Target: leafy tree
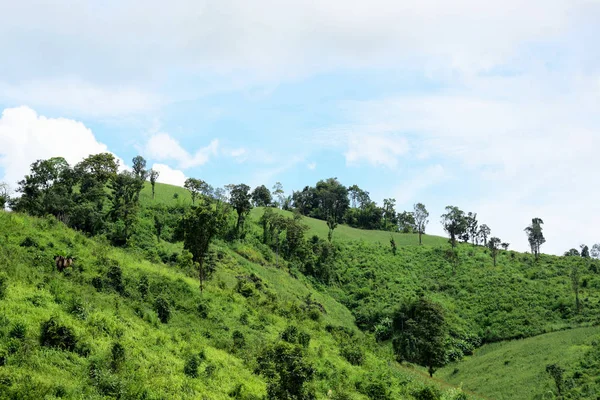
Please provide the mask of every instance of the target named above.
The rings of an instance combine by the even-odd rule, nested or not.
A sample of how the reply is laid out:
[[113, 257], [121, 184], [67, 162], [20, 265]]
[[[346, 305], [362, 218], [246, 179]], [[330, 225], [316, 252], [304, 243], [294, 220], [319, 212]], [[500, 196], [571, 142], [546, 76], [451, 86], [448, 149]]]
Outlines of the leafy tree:
[[328, 178], [327, 180], [318, 182], [316, 188], [319, 201], [320, 214], [325, 217], [329, 229], [328, 236], [329, 241], [332, 241], [333, 232], [337, 225], [342, 222], [344, 214], [349, 206], [348, 193], [347, 189], [335, 178]]
[[491, 230], [486, 224], [482, 224], [479, 229], [478, 234], [478, 236], [482, 242], [484, 246], [487, 246], [487, 240], [490, 234], [491, 234]]
[[397, 247], [396, 243], [392, 234], [390, 234], [390, 243], [393, 255], [395, 256], [397, 253]]
[[188, 178], [184, 183], [184, 187], [190, 192], [192, 199], [192, 205], [194, 205], [196, 199], [205, 189], [207, 183], [202, 180], [194, 178]]
[[392, 230], [396, 232], [398, 223], [397, 219], [397, 215], [395, 210], [396, 200], [392, 198], [382, 200], [384, 204], [383, 209], [383, 224], [382, 228], [385, 230]]
[[245, 184], [240, 184], [236, 185], [232, 185], [230, 192], [230, 203], [236, 211], [238, 216], [236, 226], [236, 232], [239, 237], [243, 231], [245, 219], [247, 215], [248, 215], [252, 208], [250, 191], [250, 187]]
[[442, 367], [446, 362], [447, 325], [442, 308], [435, 303], [422, 297], [413, 302], [403, 304], [396, 312], [394, 316], [394, 332], [393, 347], [398, 361], [409, 361], [427, 367], [431, 377], [438, 367]]
[[113, 233], [113, 242], [118, 245], [124, 245], [130, 237], [132, 233], [132, 229], [137, 217], [139, 198], [139, 194], [143, 188], [144, 181], [132, 172], [124, 171], [117, 175], [115, 179], [109, 185], [112, 190], [111, 200], [112, 204], [109, 214], [113, 222], [123, 224], [123, 230]]
[[477, 213], [468, 212], [467, 217], [466, 215], [467, 225], [467, 232], [472, 242], [473, 246], [474, 246], [479, 243], [478, 242], [478, 231], [479, 233], [478, 226]]
[[500, 244], [501, 244], [501, 240], [500, 239], [496, 237], [491, 237], [493, 238], [490, 238], [487, 244], [487, 246], [490, 250], [491, 255], [493, 259], [493, 263], [495, 267], [496, 265], [496, 259]]
[[311, 382], [314, 376], [315, 370], [304, 358], [304, 349], [299, 345], [291, 344], [284, 341], [281, 341], [276, 344], [267, 348], [257, 359], [258, 365], [257, 372], [267, 378], [267, 399], [309, 400], [315, 398], [314, 394], [310, 392], [307, 384]]
[[541, 245], [545, 243], [545, 239], [543, 235], [542, 230], [543, 220], [540, 218], [533, 218], [531, 225], [530, 225], [524, 229], [527, 234], [529, 243], [531, 248], [532, 254], [534, 254], [536, 260], [538, 259]]
[[147, 162], [146, 161], [142, 156], [138, 155], [139, 156], [134, 157], [132, 161], [133, 166], [132, 167], [133, 173], [136, 178], [142, 181], [144, 181], [148, 178], [149, 171], [146, 170], [146, 166]]
[[210, 244], [215, 237], [224, 229], [226, 222], [226, 210], [220, 209], [215, 210], [212, 203], [208, 202], [204, 202], [188, 211], [182, 219], [180, 226], [180, 231], [183, 237], [184, 248], [190, 252], [193, 260], [198, 269], [201, 293], [203, 290], [204, 281], [209, 277], [209, 270], [206, 265], [205, 261], [208, 254]]
[[265, 185], [262, 185], [255, 188], [251, 195], [252, 201], [256, 207], [266, 207], [270, 206], [272, 202], [272, 198], [271, 193]]
[[428, 223], [429, 212], [427, 210], [424, 204], [420, 203], [416, 203], [413, 208], [413, 215], [416, 229], [419, 235], [419, 244], [422, 245], [422, 240], [421, 238], [422, 234], [425, 234], [425, 230]]
[[564, 375], [565, 370], [557, 364], [551, 364], [546, 366], [546, 372], [551, 376], [555, 383], [557, 391], [558, 398], [562, 398], [564, 382], [563, 373]]
[[151, 169], [149, 172], [149, 177], [151, 185], [152, 191], [152, 197], [154, 200], [155, 196], [155, 185], [160, 174], [159, 171], [158, 171]]
[[3, 210], [8, 202], [9, 202], [9, 196], [10, 190], [8, 184], [4, 183], [5, 182], [0, 182], [0, 210]]
[[413, 212], [404, 211], [404, 212], [398, 214], [397, 218], [399, 231], [403, 233], [413, 233], [416, 228], [416, 223]]
[[276, 182], [272, 189], [272, 196], [276, 197], [278, 199], [277, 203], [280, 208], [283, 208], [285, 201], [286, 196], [285, 198], [283, 187], [281, 183], [280, 182]]
[[579, 294], [580, 280], [580, 274], [579, 267], [577, 263], [574, 263], [572, 267], [572, 268], [570, 276], [573, 290], [575, 295], [576, 305], [576, 311], [579, 312], [580, 308]]
[[453, 206], [446, 206], [446, 213], [441, 216], [442, 220], [441, 220], [444, 230], [448, 233], [450, 237], [449, 241], [452, 247], [456, 247], [456, 238], [461, 236], [465, 232], [467, 228], [467, 224], [464, 212], [457, 207]]
[[577, 249], [573, 248], [564, 253], [564, 256], [577, 257], [581, 256], [580, 255], [579, 251]]
[[590, 253], [591, 257], [592, 257], [596, 259], [600, 258], [600, 243], [597, 243], [593, 245]]
[[502, 242], [504, 243], [501, 243], [502, 248], [506, 251], [509, 248], [510, 244], [506, 242]]
[[106, 184], [110, 180], [114, 178], [118, 171], [119, 163], [111, 153], [100, 153], [95, 155], [91, 155], [76, 165], [75, 169], [78, 175], [85, 175], [99, 183]]
[[304, 236], [306, 231], [308, 230], [308, 226], [302, 223], [302, 217], [299, 213], [295, 213], [293, 218], [285, 218], [286, 244], [288, 257], [291, 257], [297, 253], [301, 246], [304, 240]]
[[587, 245], [583, 244], [581, 246], [580, 244], [581, 253], [580, 253], [582, 258], [590, 258], [590, 253], [589, 248]]

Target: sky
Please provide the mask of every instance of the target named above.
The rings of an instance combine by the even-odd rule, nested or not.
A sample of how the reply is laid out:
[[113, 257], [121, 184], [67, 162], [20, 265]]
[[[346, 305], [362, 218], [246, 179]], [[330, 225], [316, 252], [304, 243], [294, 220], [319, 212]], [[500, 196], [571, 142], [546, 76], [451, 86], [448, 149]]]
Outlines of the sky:
[[542, 217], [547, 241], [541, 251], [558, 255], [578, 245], [600, 242], [600, 157], [600, 0], [411, 1], [395, 0], [348, 1], [282, 0], [63, 1], [0, 0], [0, 179], [15, 188], [34, 160], [63, 155], [72, 165], [90, 154], [110, 151], [126, 166], [139, 153], [160, 173], [159, 181], [181, 185], [187, 177], [201, 178], [216, 187], [235, 182], [272, 187], [279, 180], [288, 194], [327, 177], [336, 177], [345, 185], [357, 184], [379, 203], [385, 198], [396, 198], [398, 211], [411, 210], [415, 202], [423, 202], [430, 212], [429, 234], [443, 234], [439, 218], [449, 204], [474, 213], [515, 250], [529, 250], [524, 229], [534, 217]]

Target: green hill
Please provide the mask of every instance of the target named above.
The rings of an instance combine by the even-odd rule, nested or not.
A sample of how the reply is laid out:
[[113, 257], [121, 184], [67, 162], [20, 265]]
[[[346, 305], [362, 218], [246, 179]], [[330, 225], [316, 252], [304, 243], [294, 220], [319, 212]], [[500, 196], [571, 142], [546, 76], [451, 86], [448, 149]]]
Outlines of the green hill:
[[[312, 284], [301, 276], [292, 277], [285, 270], [273, 268], [271, 252], [263, 254], [247, 244], [217, 242], [214, 247], [219, 259], [215, 275], [202, 295], [193, 272], [180, 263], [168, 265], [143, 260], [135, 249], [127, 251], [111, 247], [105, 240], [88, 238], [69, 229], [52, 217], [39, 219], [0, 211], [1, 248], [0, 353], [0, 398], [31, 399], [54, 398], [123, 398], [156, 399], [167, 398], [244, 399], [263, 398], [267, 379], [259, 373], [257, 361], [266, 348], [282, 341], [291, 325], [304, 334], [305, 360], [314, 370], [314, 380], [309, 384], [318, 398], [408, 398], [423, 387], [425, 379], [418, 373], [388, 365], [389, 354], [355, 328], [351, 314], [342, 304], [314, 289]], [[62, 273], [53, 265], [56, 254], [75, 256], [75, 265]], [[166, 323], [159, 319], [166, 305], [171, 315]], [[197, 362], [197, 376], [193, 364], [190, 360]]]

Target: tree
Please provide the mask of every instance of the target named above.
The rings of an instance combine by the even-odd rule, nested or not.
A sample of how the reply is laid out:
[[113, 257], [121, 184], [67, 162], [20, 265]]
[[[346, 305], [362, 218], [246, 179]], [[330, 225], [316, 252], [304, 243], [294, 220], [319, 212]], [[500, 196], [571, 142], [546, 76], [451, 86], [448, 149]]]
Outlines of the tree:
[[398, 226], [398, 230], [403, 233], [414, 233], [416, 227], [416, 223], [414, 215], [412, 212], [404, 211], [402, 213], [398, 213], [397, 218]]
[[487, 246], [487, 239], [491, 233], [491, 229], [485, 224], [482, 224], [480, 227], [478, 232], [478, 236], [485, 246]]
[[510, 244], [506, 242], [504, 242], [502, 243], [501, 244], [502, 247], [505, 251], [508, 250]]
[[160, 172], [152, 169], [149, 171], [149, 175], [152, 191], [152, 199], [156, 198], [155, 197], [155, 185], [160, 174]]
[[237, 185], [232, 185], [230, 191], [230, 203], [236, 211], [238, 216], [236, 226], [236, 231], [239, 237], [243, 231], [245, 219], [247, 215], [248, 215], [252, 208], [250, 191], [250, 187], [245, 184], [239, 184]]
[[416, 301], [404, 304], [396, 311], [393, 321], [394, 331], [393, 348], [399, 362], [408, 361], [427, 367], [431, 377], [438, 367], [442, 367], [446, 362], [446, 347], [447, 325], [442, 307], [435, 303], [422, 297]]
[[572, 267], [571, 273], [570, 276], [573, 290], [575, 295], [576, 307], [576, 312], [578, 313], [580, 309], [579, 293], [580, 281], [580, 274], [579, 267], [577, 263], [574, 263]]
[[0, 182], [0, 210], [3, 210], [8, 202], [9, 202], [10, 197], [9, 196], [10, 190], [8, 184], [4, 183], [5, 182]]
[[493, 261], [494, 266], [496, 266], [496, 259], [500, 244], [501, 244], [501, 240], [500, 239], [496, 237], [491, 237], [487, 243], [487, 246], [490, 250]]
[[419, 244], [422, 245], [422, 240], [421, 238], [422, 234], [425, 234], [425, 230], [428, 223], [429, 212], [427, 211], [425, 206], [421, 203], [416, 203], [413, 208], [413, 215], [416, 229], [419, 235]]
[[194, 205], [196, 199], [205, 189], [207, 183], [202, 180], [194, 178], [188, 178], [184, 183], [184, 187], [190, 192], [192, 199], [192, 205]]
[[259, 207], [266, 207], [270, 206], [272, 202], [272, 198], [271, 193], [265, 185], [262, 185], [255, 188], [251, 195], [254, 206]]
[[384, 204], [383, 209], [383, 224], [382, 228], [385, 230], [390, 230], [397, 231], [398, 227], [397, 215], [395, 210], [396, 200], [392, 198], [382, 200]]
[[116, 175], [115, 179], [109, 185], [112, 190], [111, 202], [112, 204], [109, 214], [113, 222], [117, 223], [117, 228], [122, 224], [123, 229], [118, 229], [113, 234], [113, 242], [118, 245], [125, 245], [132, 234], [132, 227], [136, 220], [139, 200], [139, 194], [143, 187], [144, 181], [140, 180], [138, 176], [131, 172], [124, 171]]
[[390, 243], [393, 255], [395, 256], [397, 253], [397, 246], [392, 233], [391, 235], [390, 233]]
[[479, 243], [478, 242], [478, 226], [477, 213], [468, 212], [467, 217], [466, 215], [467, 223], [467, 232], [472, 242], [473, 246], [474, 246]]
[[600, 258], [600, 243], [597, 243], [593, 245], [591, 251], [591, 257], [595, 258], [596, 259]]
[[348, 207], [349, 207], [348, 192], [345, 186], [341, 185], [337, 178], [330, 178], [324, 181], [319, 181], [316, 186], [316, 190], [319, 201], [320, 214], [326, 219], [329, 230], [328, 235], [329, 242], [332, 240], [333, 232], [339, 223], [341, 223]]
[[545, 243], [545, 239], [542, 232], [542, 228], [543, 222], [541, 218], [533, 218], [531, 225], [530, 225], [524, 229], [527, 234], [529, 243], [531, 248], [532, 254], [534, 254], [536, 260], [538, 259], [541, 245]]
[[577, 249], [573, 248], [564, 253], [564, 256], [573, 257], [579, 257], [580, 255], [579, 251]]
[[467, 225], [465, 216], [464, 212], [457, 207], [453, 206], [446, 206], [446, 213], [441, 216], [442, 219], [441, 222], [445, 231], [449, 234], [450, 238], [449, 241], [452, 247], [456, 247], [456, 238], [461, 236], [467, 229]]
[[203, 291], [204, 282], [210, 275], [205, 262], [208, 254], [210, 244], [215, 237], [224, 229], [226, 222], [226, 210], [215, 210], [211, 202], [204, 202], [199, 205], [189, 210], [181, 220], [180, 225], [180, 231], [183, 237], [184, 248], [192, 254], [192, 259], [198, 269], [198, 273], [200, 284], [200, 290]]
[[551, 364], [546, 366], [546, 371], [553, 379], [555, 383], [557, 390], [557, 397], [562, 399], [562, 394], [564, 382], [563, 377], [565, 370], [557, 364]]
[[286, 196], [285, 198], [283, 187], [281, 183], [280, 182], [276, 182], [272, 189], [272, 195], [278, 199], [277, 203], [280, 208], [283, 208], [285, 200]]
[[590, 258], [590, 253], [589, 248], [587, 245], [583, 244], [581, 246], [580, 244], [581, 253], [580, 253], [582, 258]]
[[133, 173], [136, 178], [144, 182], [147, 178], [149, 173], [146, 169], [146, 161], [142, 156], [138, 155], [138, 156], [134, 157], [132, 161], [133, 166], [132, 167]]

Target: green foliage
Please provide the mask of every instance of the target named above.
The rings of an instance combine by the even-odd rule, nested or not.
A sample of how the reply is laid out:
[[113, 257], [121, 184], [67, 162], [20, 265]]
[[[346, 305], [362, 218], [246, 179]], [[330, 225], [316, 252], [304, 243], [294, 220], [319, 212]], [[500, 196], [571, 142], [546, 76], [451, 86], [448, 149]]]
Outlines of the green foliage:
[[168, 301], [165, 297], [161, 295], [156, 298], [154, 303], [154, 307], [160, 321], [165, 324], [168, 323], [171, 316], [171, 308]]
[[113, 371], [118, 371], [121, 367], [125, 361], [125, 349], [121, 343], [115, 342], [111, 349], [111, 367]]
[[198, 371], [199, 366], [200, 362], [199, 357], [196, 355], [191, 355], [186, 359], [184, 367], [184, 374], [189, 377], [192, 378], [196, 378], [199, 376]]
[[8, 286], [8, 278], [4, 273], [0, 273], [0, 300], [3, 300], [6, 296], [6, 294]]
[[78, 341], [72, 328], [65, 325], [56, 317], [53, 317], [41, 324], [40, 339], [40, 343], [42, 346], [53, 347], [61, 350], [74, 351]]

